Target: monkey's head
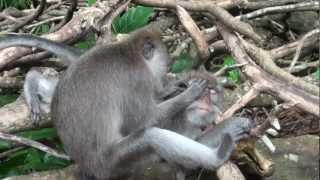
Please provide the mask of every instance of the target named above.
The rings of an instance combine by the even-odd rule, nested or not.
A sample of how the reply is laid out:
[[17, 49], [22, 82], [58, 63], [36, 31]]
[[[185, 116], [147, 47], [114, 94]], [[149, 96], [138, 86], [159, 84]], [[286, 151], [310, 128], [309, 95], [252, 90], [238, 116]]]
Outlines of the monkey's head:
[[170, 58], [165, 45], [161, 40], [159, 31], [152, 27], [148, 27], [148, 29], [144, 28], [141, 29], [134, 32], [133, 33], [131, 37], [130, 41], [136, 43], [133, 43], [134, 49], [145, 62], [147, 66], [155, 78], [163, 78], [165, 75], [167, 71], [169, 63], [171, 63], [171, 58]]
[[193, 73], [188, 73], [186, 78], [185, 79], [189, 81], [185, 82], [188, 84], [195, 79], [204, 79], [208, 81], [208, 87], [202, 96], [197, 100], [187, 107], [186, 111], [187, 119], [193, 124], [200, 127], [204, 127], [210, 124], [217, 119], [218, 115], [222, 112], [223, 102], [223, 89], [221, 85], [219, 85], [215, 77], [211, 74], [207, 72], [191, 72]]

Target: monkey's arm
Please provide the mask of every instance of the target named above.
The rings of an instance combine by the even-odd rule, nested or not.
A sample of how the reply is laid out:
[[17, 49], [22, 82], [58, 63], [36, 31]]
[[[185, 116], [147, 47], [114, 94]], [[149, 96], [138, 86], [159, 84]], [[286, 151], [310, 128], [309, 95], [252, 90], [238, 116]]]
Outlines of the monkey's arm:
[[176, 96], [186, 90], [188, 87], [187, 81], [183, 79], [184, 80], [178, 80], [171, 82], [169, 82], [158, 94], [160, 95], [157, 95], [158, 99], [160, 99], [161, 102], [167, 100]]
[[5, 34], [0, 36], [0, 49], [1, 49], [14, 46], [19, 46], [36, 47], [41, 49], [46, 50], [54, 54], [63, 60], [66, 61], [68, 65], [79, 59], [82, 53], [80, 50], [64, 44], [63, 43], [59, 43], [42, 38], [35, 36], [31, 35]]
[[139, 158], [143, 158], [149, 154], [155, 153], [163, 159], [171, 163], [177, 164], [187, 169], [204, 168], [210, 170], [214, 170], [223, 164], [230, 156], [235, 145], [231, 135], [227, 134], [217, 137], [220, 138], [218, 146], [211, 148], [179, 134], [168, 130], [155, 127], [134, 132], [122, 140], [115, 144], [110, 145], [112, 149], [107, 151], [108, 155], [106, 160], [112, 168], [121, 162], [125, 162], [129, 167], [132, 157]]
[[34, 123], [38, 123], [40, 119], [40, 115], [41, 107], [45, 105], [49, 105], [51, 103], [51, 99], [53, 95], [53, 93], [57, 83], [58, 82], [54, 80], [50, 80], [46, 78], [40, 73], [38, 71], [32, 70], [27, 73], [26, 78], [24, 84], [24, 93], [28, 107], [30, 110], [30, 116]]

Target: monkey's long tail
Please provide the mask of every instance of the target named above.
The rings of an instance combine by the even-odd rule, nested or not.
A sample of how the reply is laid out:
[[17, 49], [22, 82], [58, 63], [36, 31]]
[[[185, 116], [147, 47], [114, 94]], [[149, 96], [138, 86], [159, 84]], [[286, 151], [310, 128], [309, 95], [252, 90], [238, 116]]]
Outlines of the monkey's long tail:
[[62, 59], [63, 61], [67, 61], [68, 65], [76, 61], [80, 57], [82, 53], [80, 50], [67, 45], [42, 38], [36, 36], [23, 34], [3, 34], [1, 35], [0, 36], [0, 49], [1, 49], [14, 46], [16, 46], [37, 47], [38, 48], [49, 51], [50, 52]]

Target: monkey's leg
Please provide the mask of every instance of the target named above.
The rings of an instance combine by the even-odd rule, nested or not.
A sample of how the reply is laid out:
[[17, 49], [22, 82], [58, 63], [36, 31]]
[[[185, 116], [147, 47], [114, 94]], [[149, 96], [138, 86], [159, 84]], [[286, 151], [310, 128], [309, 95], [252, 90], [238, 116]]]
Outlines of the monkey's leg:
[[106, 160], [111, 168], [111, 172], [117, 169], [122, 170], [118, 165], [125, 161], [127, 166], [131, 162], [136, 161], [136, 158], [142, 158], [150, 153], [155, 153], [170, 163], [177, 164], [182, 167], [189, 169], [194, 169], [200, 167], [211, 170], [215, 169], [224, 163], [229, 158], [234, 147], [235, 146], [234, 141], [230, 135], [226, 134], [221, 137], [219, 145], [211, 148], [179, 134], [171, 131], [155, 127], [143, 130], [142, 130], [132, 134], [122, 140], [116, 144], [112, 144], [107, 152], [108, 156]]
[[51, 81], [46, 78], [40, 73], [38, 71], [32, 70], [27, 73], [24, 85], [24, 92], [26, 99], [27, 104], [30, 111], [31, 121], [32, 119], [34, 123], [39, 123], [40, 117], [41, 106], [44, 104], [49, 104], [53, 94], [57, 81]]
[[24, 93], [28, 107], [30, 111], [30, 115], [31, 119], [34, 123], [37, 123], [39, 121], [40, 117], [40, 99], [38, 95], [38, 93], [39, 79], [44, 78], [39, 72], [32, 70], [27, 73], [24, 85]]

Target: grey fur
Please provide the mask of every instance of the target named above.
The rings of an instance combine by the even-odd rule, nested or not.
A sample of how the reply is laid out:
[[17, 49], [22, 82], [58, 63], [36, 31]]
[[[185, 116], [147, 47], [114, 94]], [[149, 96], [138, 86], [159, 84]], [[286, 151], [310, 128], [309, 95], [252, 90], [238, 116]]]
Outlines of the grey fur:
[[55, 78], [51, 78], [49, 79], [43, 76], [42, 74], [35, 70], [30, 70], [27, 74], [25, 79], [24, 88], [23, 88], [26, 101], [30, 110], [31, 119], [33, 123], [38, 124], [40, 120], [40, 113], [42, 112], [47, 113], [51, 110], [49, 110], [54, 90], [59, 79]]
[[[252, 125], [249, 119], [237, 117], [229, 119], [217, 125], [204, 135], [202, 133], [202, 126], [207, 126], [215, 122], [218, 113], [222, 110], [223, 94], [222, 88], [217, 82], [214, 76], [206, 72], [192, 72], [179, 76], [178, 80], [169, 83], [176, 85], [187, 82], [193, 79], [204, 79], [208, 81], [208, 87], [215, 90], [216, 94], [212, 95], [204, 92], [204, 96], [210, 96], [212, 101], [208, 101], [210, 109], [208, 113], [204, 115], [199, 112], [200, 103], [204, 103], [203, 98], [196, 100], [183, 111], [166, 124], [160, 124], [161, 129], [154, 129], [148, 139], [153, 143], [157, 152], [160, 156], [149, 158], [145, 157], [132, 168], [132, 173], [126, 176], [131, 180], [138, 180], [145, 177], [145, 172], [149, 171], [160, 175], [164, 172], [168, 180], [175, 179], [184, 179], [185, 174], [189, 174], [191, 169], [203, 168], [210, 170], [214, 170], [223, 164], [230, 156], [234, 148], [237, 141], [247, 136]], [[161, 98], [171, 98], [183, 90], [183, 86], [176, 88], [169, 87], [171, 90], [172, 96], [167, 93]], [[168, 171], [164, 164], [159, 162], [163, 157], [166, 160], [176, 176], [171, 176], [172, 172]], [[211, 155], [206, 152], [212, 151]]]
[[[123, 166], [130, 165], [131, 160], [145, 153], [151, 153], [156, 147], [148, 137], [153, 134], [153, 128], [149, 129], [160, 122], [169, 120], [201, 95], [206, 86], [206, 82], [198, 79], [184, 92], [173, 98], [158, 104], [155, 98], [155, 94], [162, 85], [162, 79], [166, 72], [169, 58], [165, 48], [157, 34], [152, 31], [144, 29], [134, 32], [126, 41], [108, 46], [96, 46], [81, 56], [78, 62], [72, 64], [67, 70], [59, 82], [55, 91], [52, 102], [52, 116], [60, 137], [65, 146], [65, 150], [86, 174], [97, 179], [107, 179], [120, 174]], [[152, 43], [154, 48], [147, 47], [155, 52], [144, 55], [145, 42]]]

